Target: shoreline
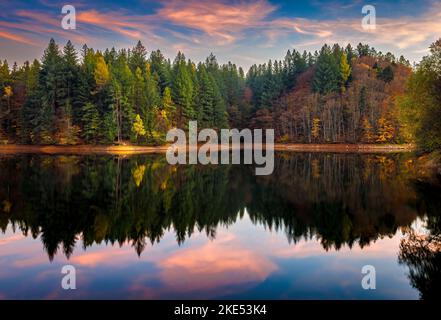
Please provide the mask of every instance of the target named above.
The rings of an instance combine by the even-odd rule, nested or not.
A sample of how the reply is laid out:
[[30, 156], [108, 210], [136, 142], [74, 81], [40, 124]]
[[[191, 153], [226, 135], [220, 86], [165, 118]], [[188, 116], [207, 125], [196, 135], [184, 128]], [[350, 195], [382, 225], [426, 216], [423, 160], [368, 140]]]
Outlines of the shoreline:
[[[50, 145], [26, 145], [13, 144], [9, 145], [0, 145], [0, 155], [27, 154], [108, 154], [113, 155], [148, 154], [159, 154], [166, 153], [170, 145], [156, 146], [121, 145], [122, 146], [108, 145], [82, 145], [72, 146]], [[305, 152], [320, 152], [343, 153], [391, 153], [410, 152], [415, 150], [414, 146], [410, 144], [402, 144], [398, 145], [390, 144], [385, 145], [365, 144], [274, 144], [274, 151]], [[232, 149], [237, 147], [231, 145], [220, 145], [218, 150], [223, 150], [226, 148]], [[240, 148], [249, 148], [244, 145]]]

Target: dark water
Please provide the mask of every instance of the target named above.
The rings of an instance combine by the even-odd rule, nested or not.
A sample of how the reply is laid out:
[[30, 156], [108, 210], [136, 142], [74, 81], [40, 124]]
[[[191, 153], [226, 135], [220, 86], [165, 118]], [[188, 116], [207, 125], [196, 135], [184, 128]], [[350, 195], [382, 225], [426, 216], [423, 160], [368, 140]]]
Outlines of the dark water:
[[[376, 155], [280, 153], [276, 157], [274, 174], [256, 178], [253, 166], [228, 165], [210, 166], [168, 166], [164, 156], [55, 156], [31, 155], [0, 156], [0, 298], [67, 298], [186, 298], [353, 299], [404, 299], [433, 298], [440, 294], [440, 227], [441, 187], [417, 180], [411, 154]], [[66, 263], [76, 267], [76, 290], [63, 290], [61, 269]], [[376, 290], [363, 290], [361, 283], [363, 276], [361, 270], [364, 265], [373, 265], [376, 271]]]

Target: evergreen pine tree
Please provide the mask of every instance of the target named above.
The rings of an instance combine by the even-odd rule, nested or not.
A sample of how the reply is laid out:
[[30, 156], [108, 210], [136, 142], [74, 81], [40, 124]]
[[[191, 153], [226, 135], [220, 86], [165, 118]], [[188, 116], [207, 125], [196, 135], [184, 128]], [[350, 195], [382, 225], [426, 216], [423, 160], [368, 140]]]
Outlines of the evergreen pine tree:
[[145, 107], [142, 111], [141, 115], [145, 126], [148, 130], [150, 135], [155, 128], [155, 119], [157, 111], [158, 111], [161, 100], [160, 94], [160, 90], [157, 82], [154, 77], [151, 73], [150, 64], [147, 64], [145, 70], [146, 68], [145, 75], [145, 89], [146, 103]]
[[325, 94], [337, 91], [339, 87], [339, 79], [340, 77], [338, 64], [335, 59], [329, 47], [325, 45], [322, 49], [318, 58], [317, 61], [316, 71], [313, 80], [313, 90], [318, 93]]
[[141, 41], [138, 41], [136, 46], [130, 51], [129, 61], [128, 62], [130, 69], [134, 74], [136, 70], [138, 68], [143, 71], [145, 67], [147, 52], [146, 48], [142, 45]]
[[38, 110], [33, 120], [34, 133], [37, 137], [37, 141], [44, 143], [52, 143], [56, 141], [54, 136], [56, 129], [54, 125], [56, 122], [56, 112], [63, 101], [60, 99], [63, 95], [62, 85], [63, 81], [62, 64], [62, 58], [58, 46], [53, 39], [51, 39], [48, 46], [45, 51], [42, 60], [42, 66], [39, 75], [38, 86], [36, 94], [39, 99], [38, 106], [35, 106]]
[[186, 63], [182, 61], [182, 57], [178, 53], [175, 75], [173, 81], [173, 101], [177, 104], [178, 122], [178, 126], [186, 125], [186, 122], [189, 120], [194, 119], [195, 114], [194, 109], [192, 105], [193, 91], [193, 84], [190, 77]]
[[200, 122], [202, 127], [209, 127], [213, 125], [214, 115], [214, 91], [213, 82], [208, 73], [206, 69], [205, 65], [200, 64], [198, 70], [199, 79], [198, 102], [198, 111], [197, 118]]
[[391, 82], [394, 78], [394, 74], [391, 66], [387, 66], [387, 67], [383, 69], [383, 70], [379, 72], [378, 77], [380, 79], [387, 83]]
[[97, 108], [93, 103], [87, 102], [82, 109], [82, 118], [83, 128], [82, 135], [86, 143], [97, 143], [99, 139], [101, 126], [99, 113]]

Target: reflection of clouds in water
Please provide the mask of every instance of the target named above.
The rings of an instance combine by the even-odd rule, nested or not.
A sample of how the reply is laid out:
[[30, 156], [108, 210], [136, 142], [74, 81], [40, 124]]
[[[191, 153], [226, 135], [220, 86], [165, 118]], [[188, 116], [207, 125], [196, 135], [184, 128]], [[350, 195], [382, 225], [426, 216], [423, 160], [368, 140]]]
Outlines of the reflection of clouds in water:
[[3, 263], [10, 263], [8, 267], [2, 268], [0, 270], [0, 276], [3, 276], [12, 265], [13, 268], [23, 268], [30, 267], [46, 263], [48, 260], [42, 249], [41, 244], [30, 237], [25, 237], [20, 230], [14, 233], [12, 226], [10, 224], [6, 230], [5, 234], [0, 235], [0, 258]]
[[[278, 158], [275, 174], [264, 179], [255, 177], [250, 169], [235, 166], [198, 169], [191, 167], [170, 168], [161, 159], [139, 156], [117, 161], [112, 158], [74, 158], [66, 167], [65, 160], [55, 157], [29, 158], [24, 170], [17, 171], [19, 158], [1, 162], [0, 176], [8, 178], [16, 205], [25, 198], [29, 211], [15, 205], [5, 221], [9, 223], [5, 234], [0, 234], [0, 292], [10, 297], [37, 298], [142, 298], [275, 297], [302, 298], [307, 294], [316, 298], [359, 298], [361, 265], [375, 263], [387, 279], [390, 292], [378, 290], [384, 297], [409, 297], [411, 288], [397, 261], [400, 228], [410, 225], [419, 213], [412, 204], [416, 196], [408, 177], [399, 171], [401, 159], [365, 156], [302, 154], [290, 154]], [[67, 294], [60, 289], [61, 267], [64, 263], [77, 266], [79, 291]], [[133, 168], [144, 165], [141, 182], [133, 178]], [[313, 178], [314, 164], [320, 166], [321, 177]], [[34, 231], [24, 237], [21, 231], [12, 232], [13, 228]], [[1, 185], [0, 194], [7, 194], [8, 189]], [[54, 196], [45, 202], [40, 201], [48, 195]], [[69, 166], [78, 168], [74, 176]], [[94, 170], [80, 169], [91, 167], [92, 160]], [[32, 238], [32, 234], [38, 234], [37, 240]]]
[[15, 234], [12, 236], [6, 237], [2, 239], [0, 239], [0, 246], [10, 244], [12, 242], [17, 242], [15, 241], [25, 239], [25, 236], [21, 234]]
[[[302, 240], [295, 244], [288, 244], [283, 230], [269, 232], [262, 224], [252, 224], [247, 212], [243, 217], [228, 227], [218, 227], [215, 240], [208, 240], [204, 233], [196, 233], [181, 246], [177, 246], [174, 231], [167, 232], [161, 242], [147, 248], [139, 259], [127, 241], [122, 247], [107, 245], [93, 245], [84, 252], [79, 242], [70, 261], [59, 254], [51, 264], [41, 250], [40, 238], [35, 239], [13, 236], [10, 229], [5, 238], [10, 240], [0, 254], [4, 257], [13, 256], [16, 243], [25, 250], [20, 252], [20, 259], [16, 260], [18, 268], [9, 269], [0, 261], [1, 270], [7, 270], [4, 276], [12, 275], [17, 279], [21, 272], [33, 272], [31, 286], [46, 288], [42, 297], [47, 299], [64, 298], [106, 297], [117, 298], [162, 298], [166, 297], [213, 298], [250, 292], [277, 274], [289, 274], [285, 281], [290, 290], [309, 289], [317, 295], [337, 287], [350, 297], [354, 289], [354, 283], [358, 281], [360, 261], [372, 259], [395, 259], [401, 234], [397, 233], [393, 238], [380, 239], [362, 249], [358, 246], [325, 252], [319, 241], [314, 237], [310, 240]], [[59, 270], [65, 262], [77, 266], [79, 286], [84, 289], [68, 294], [59, 289], [60, 274]], [[105, 286], [101, 286], [103, 281], [114, 282], [112, 290]], [[321, 282], [322, 289], [315, 288], [311, 283]], [[309, 264], [316, 258], [321, 260], [316, 265]], [[400, 292], [390, 292], [390, 296], [399, 296]], [[22, 286], [20, 290], [30, 289]], [[387, 269], [388, 273], [395, 270]], [[291, 263], [289, 267], [284, 263]], [[396, 281], [403, 281], [397, 277]]]
[[[19, 258], [15, 257], [14, 264], [19, 269], [8, 269], [3, 265], [4, 276], [19, 276], [20, 272], [37, 271], [34, 275], [31, 286], [47, 286], [49, 290], [44, 297], [45, 299], [66, 298], [66, 293], [57, 288], [60, 280], [59, 268], [66, 263], [76, 266], [79, 273], [78, 281], [86, 291], [79, 291], [67, 296], [74, 298], [80, 298], [89, 291], [97, 291], [93, 287], [93, 281], [101, 276], [103, 271], [108, 272], [111, 267], [110, 275], [116, 278], [120, 276], [129, 280], [129, 285], [123, 283], [116, 293], [118, 297], [143, 298], [156, 298], [189, 291], [202, 295], [208, 294], [213, 296], [227, 294], [228, 287], [240, 286], [244, 290], [251, 286], [263, 281], [278, 267], [265, 256], [266, 249], [253, 250], [254, 244], [246, 242], [247, 238], [253, 234], [255, 238], [262, 239], [267, 237], [267, 233], [256, 233], [247, 231], [240, 236], [235, 235], [234, 227], [229, 229], [219, 227], [216, 240], [210, 241], [201, 233], [194, 234], [183, 247], [178, 247], [172, 231], [165, 235], [162, 241], [154, 246], [148, 248], [140, 258], [136, 256], [131, 245], [126, 242], [122, 247], [106, 245], [95, 246], [89, 247], [87, 251], [81, 250], [79, 242], [73, 256], [68, 260], [61, 255], [57, 256], [53, 263], [49, 263], [46, 255], [41, 252], [40, 238], [34, 239], [18, 236], [7, 236], [9, 250], [1, 252], [3, 256], [13, 256], [14, 245], [21, 241], [25, 242], [26, 251], [21, 251]], [[136, 267], [145, 262], [153, 263], [155, 267], [152, 271], [146, 267], [144, 270]], [[238, 222], [237, 228], [244, 229], [251, 222], [247, 218]], [[48, 265], [49, 270], [38, 270]], [[155, 287], [160, 282], [160, 288]]]
[[70, 259], [72, 265], [77, 265], [86, 266], [91, 268], [95, 267], [99, 265], [117, 265], [123, 262], [130, 262], [133, 257], [133, 250], [130, 250], [126, 247], [122, 248], [111, 246], [104, 246], [105, 250], [103, 250], [92, 252], [87, 252], [79, 254], [75, 256]]
[[238, 231], [251, 222], [247, 218], [228, 228], [218, 228], [216, 240], [212, 241], [205, 239], [201, 241], [200, 233], [186, 241], [186, 248], [177, 248], [168, 254], [162, 256], [162, 259], [156, 260], [157, 274], [143, 273], [134, 279], [128, 289], [130, 298], [182, 297], [184, 293], [187, 298], [214, 298], [240, 291], [244, 291], [263, 282], [279, 267], [267, 257], [266, 247], [256, 248], [253, 243], [247, 243], [247, 238], [252, 235], [259, 241], [266, 242], [263, 240], [269, 236], [265, 233], [250, 233], [249, 229], [244, 233]]
[[277, 269], [277, 266], [266, 257], [248, 248], [242, 247], [241, 243], [238, 244], [234, 235], [230, 233], [224, 233], [219, 235], [222, 241], [216, 242], [208, 242], [202, 246], [179, 251], [175, 254], [163, 260], [159, 264], [161, 268], [160, 277], [172, 291], [205, 290], [222, 286], [235, 285], [243, 283], [260, 282], [264, 280], [267, 276]]

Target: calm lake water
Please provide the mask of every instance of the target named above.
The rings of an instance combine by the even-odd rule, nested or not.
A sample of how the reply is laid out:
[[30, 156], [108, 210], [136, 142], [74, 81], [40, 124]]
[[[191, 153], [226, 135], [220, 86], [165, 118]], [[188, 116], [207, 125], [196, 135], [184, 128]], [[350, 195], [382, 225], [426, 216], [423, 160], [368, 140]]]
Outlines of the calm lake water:
[[[441, 272], [439, 249], [433, 249], [433, 244], [439, 245], [441, 189], [417, 180], [411, 154], [380, 155], [307, 153], [276, 153], [274, 173], [270, 176], [256, 176], [252, 166], [232, 165], [206, 166], [169, 166], [164, 155], [120, 156], [58, 156], [36, 155], [0, 156], [0, 299], [76, 299], [80, 298], [167, 299], [177, 298], [278, 299], [413, 299], [435, 297], [439, 290]], [[61, 269], [66, 263], [76, 268], [76, 290], [63, 290]], [[364, 290], [361, 285], [364, 265], [373, 265], [376, 271], [376, 290]]]

